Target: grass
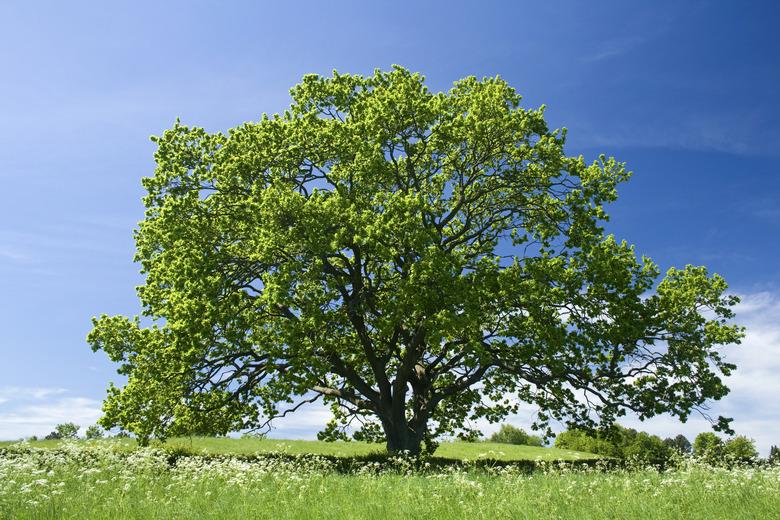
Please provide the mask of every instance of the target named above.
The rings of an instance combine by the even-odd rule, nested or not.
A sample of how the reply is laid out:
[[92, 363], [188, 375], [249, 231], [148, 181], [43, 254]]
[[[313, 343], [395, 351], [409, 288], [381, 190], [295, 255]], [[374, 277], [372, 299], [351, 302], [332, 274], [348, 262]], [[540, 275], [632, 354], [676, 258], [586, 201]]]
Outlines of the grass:
[[172, 462], [164, 451], [153, 448], [132, 450], [106, 442], [63, 443], [46, 449], [17, 446], [0, 453], [0, 518], [25, 519], [134, 519], [209, 518], [354, 519], [371, 518], [480, 519], [701, 518], [780, 518], [780, 467], [720, 469], [689, 461], [672, 471], [660, 472], [651, 469], [602, 471], [597, 469], [577, 470], [550, 463], [530, 475], [509, 466], [475, 470], [461, 467], [413, 469], [408, 460], [398, 459], [384, 468], [368, 461], [348, 475], [334, 471], [330, 459], [316, 456], [260, 459], [251, 462], [231, 457], [181, 457]]
[[[221, 455], [251, 455], [259, 453], [276, 453], [281, 452], [292, 455], [310, 454], [344, 458], [362, 457], [386, 453], [383, 445], [360, 442], [332, 442], [297, 440], [286, 440], [255, 438], [224, 438], [195, 437], [170, 439], [164, 444], [154, 444], [167, 449], [194, 454]], [[442, 442], [434, 454], [438, 458], [449, 460], [471, 460], [486, 459], [504, 461], [522, 461], [545, 460], [543, 461], [595, 459], [599, 456], [582, 452], [549, 448], [482, 442], [471, 443], [463, 442]], [[108, 443], [118, 449], [133, 449], [137, 443], [131, 439], [107, 439], [98, 442]], [[29, 443], [31, 447], [46, 448], [55, 448], [61, 446], [64, 441], [52, 440], [41, 440]], [[0, 448], [13, 445], [13, 442], [0, 442]]]

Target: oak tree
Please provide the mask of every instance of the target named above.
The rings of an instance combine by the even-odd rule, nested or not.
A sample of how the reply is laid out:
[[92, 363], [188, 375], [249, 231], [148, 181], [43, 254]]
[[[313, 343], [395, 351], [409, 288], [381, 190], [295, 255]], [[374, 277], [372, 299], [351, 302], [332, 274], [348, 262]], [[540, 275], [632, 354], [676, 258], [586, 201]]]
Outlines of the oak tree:
[[[353, 418], [366, 424], [366, 435], [382, 431], [389, 450], [419, 452], [421, 445], [443, 434], [467, 433], [473, 420], [499, 421], [525, 401], [538, 407], [537, 428], [554, 418], [582, 428], [610, 423], [628, 410], [643, 418], [666, 412], [683, 419], [729, 392], [719, 377], [735, 368], [721, 357], [720, 346], [739, 342], [743, 330], [729, 321], [736, 298], [725, 294], [726, 281], [702, 267], [673, 268], [659, 281], [659, 268], [648, 257], [637, 258], [633, 246], [604, 233], [605, 205], [616, 199], [616, 187], [630, 177], [623, 164], [603, 156], [593, 163], [564, 154], [565, 131], [549, 130], [542, 109], [522, 108], [519, 95], [501, 78], [464, 78], [446, 92], [431, 92], [420, 75], [398, 67], [368, 75], [308, 75], [291, 90], [292, 104], [283, 114], [267, 116], [219, 134], [177, 123], [157, 138], [155, 174], [144, 179], [146, 213], [136, 232], [137, 255], [146, 282], [138, 289], [143, 317], [100, 316], [88, 338], [93, 349], [105, 351], [128, 379], [122, 388], [110, 386], [101, 425], [131, 430], [141, 439], [194, 431], [224, 432], [263, 427], [267, 421], [320, 399], [331, 405], [336, 419], [324, 432], [335, 437]], [[727, 428], [728, 420], [720, 417], [715, 426]]]

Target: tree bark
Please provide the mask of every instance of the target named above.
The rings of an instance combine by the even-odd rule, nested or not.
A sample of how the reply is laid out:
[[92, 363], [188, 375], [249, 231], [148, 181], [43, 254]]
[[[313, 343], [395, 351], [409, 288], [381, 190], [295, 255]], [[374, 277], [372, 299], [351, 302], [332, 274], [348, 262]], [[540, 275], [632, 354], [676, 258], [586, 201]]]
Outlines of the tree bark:
[[403, 424], [397, 424], [383, 420], [382, 423], [386, 438], [386, 447], [389, 454], [398, 454], [402, 452], [415, 456], [420, 455], [422, 442], [424, 438], [424, 432], [418, 432], [409, 427], [404, 420]]
[[406, 452], [411, 455], [416, 456], [420, 454], [421, 446], [426, 434], [428, 417], [427, 410], [415, 409], [412, 417], [407, 419], [405, 399], [399, 399], [396, 395], [397, 401], [392, 404], [380, 418], [386, 438], [386, 445], [388, 453], [395, 453]]

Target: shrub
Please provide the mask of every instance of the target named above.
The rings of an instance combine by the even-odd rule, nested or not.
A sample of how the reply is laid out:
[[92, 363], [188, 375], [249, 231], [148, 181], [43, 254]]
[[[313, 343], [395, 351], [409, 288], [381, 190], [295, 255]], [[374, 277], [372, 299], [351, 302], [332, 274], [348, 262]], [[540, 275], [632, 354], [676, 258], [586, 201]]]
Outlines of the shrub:
[[532, 435], [529, 434], [522, 429], [508, 424], [503, 424], [498, 431], [493, 434], [489, 439], [491, 442], [508, 444], [538, 446], [542, 446], [543, 444], [541, 437]]

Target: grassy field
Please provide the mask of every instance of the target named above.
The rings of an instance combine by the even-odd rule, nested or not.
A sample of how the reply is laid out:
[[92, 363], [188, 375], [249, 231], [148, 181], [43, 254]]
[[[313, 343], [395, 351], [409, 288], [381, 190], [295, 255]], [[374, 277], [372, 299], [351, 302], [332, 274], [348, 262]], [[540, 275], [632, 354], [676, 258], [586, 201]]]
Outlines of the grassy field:
[[[248, 455], [259, 453], [284, 453], [292, 455], [309, 454], [348, 458], [386, 453], [383, 445], [360, 442], [332, 442], [297, 440], [286, 440], [255, 438], [225, 438], [193, 437], [168, 439], [164, 444], [157, 443], [151, 446], [195, 454]], [[577, 460], [598, 458], [600, 456], [576, 451], [485, 442], [472, 443], [462, 442], [442, 442], [433, 455], [441, 458], [455, 460], [472, 460], [487, 459], [505, 461], [540, 460], [550, 461], [559, 460]], [[98, 442], [106, 443], [120, 449], [134, 449], [137, 443], [131, 439], [106, 439]], [[41, 440], [29, 443], [30, 446], [40, 448], [55, 448], [62, 445], [64, 441], [52, 440]], [[11, 446], [15, 442], [0, 442], [0, 448]], [[90, 441], [75, 441], [88, 443]]]
[[[82, 519], [260, 518], [344, 519], [423, 518], [427, 519], [578, 518], [780, 518], [780, 467], [719, 469], [688, 461], [673, 471], [574, 469], [544, 462], [541, 469], [530, 474], [512, 467], [489, 467], [478, 470], [460, 466], [414, 469], [408, 461], [399, 458], [388, 465], [366, 462], [349, 474], [335, 472], [332, 459], [321, 456], [293, 456], [246, 461], [231, 457], [186, 456], [172, 461], [166, 452], [157, 448], [137, 449], [108, 442], [60, 444], [43, 449], [25, 445], [13, 447], [0, 454], [0, 518], [19, 519], [77, 518]], [[302, 448], [308, 445], [284, 441], [286, 445]], [[211, 449], [227, 448], [223, 440]], [[208, 449], [206, 440], [193, 440], [193, 446], [200, 442]], [[462, 454], [459, 443], [450, 448]]]

